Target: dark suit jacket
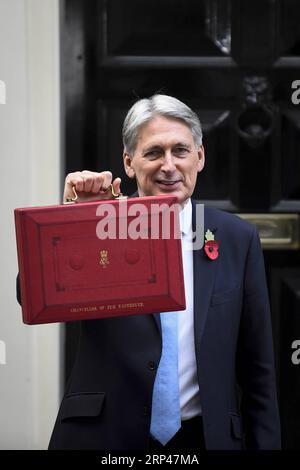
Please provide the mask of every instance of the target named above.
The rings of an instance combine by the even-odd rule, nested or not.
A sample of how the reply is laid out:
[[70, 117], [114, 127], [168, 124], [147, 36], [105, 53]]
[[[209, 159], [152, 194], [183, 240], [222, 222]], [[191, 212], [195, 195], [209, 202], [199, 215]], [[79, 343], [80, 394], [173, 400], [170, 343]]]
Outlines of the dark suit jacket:
[[[205, 208], [205, 229], [215, 230], [215, 237], [219, 244], [219, 257], [213, 261], [208, 258], [203, 249], [193, 252], [194, 262], [194, 321], [195, 343], [198, 377], [203, 414], [204, 435], [207, 449], [280, 449], [280, 428], [276, 394], [270, 314], [263, 259], [257, 230], [239, 217], [210, 208]], [[49, 449], [146, 449], [149, 438], [152, 393], [157, 367], [160, 361], [161, 347], [160, 314], [85, 321], [81, 322], [81, 341], [74, 369], [61, 405], [50, 443]], [[193, 215], [196, 205], [193, 201]]]

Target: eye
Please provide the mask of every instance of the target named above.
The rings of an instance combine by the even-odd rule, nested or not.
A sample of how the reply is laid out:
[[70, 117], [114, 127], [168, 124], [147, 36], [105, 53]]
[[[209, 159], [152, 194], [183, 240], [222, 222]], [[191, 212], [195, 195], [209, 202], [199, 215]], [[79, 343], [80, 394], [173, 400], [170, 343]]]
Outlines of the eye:
[[181, 146], [177, 147], [174, 150], [175, 155], [185, 156], [185, 155], [189, 153], [189, 149], [185, 147]]
[[153, 149], [153, 150], [146, 152], [145, 157], [149, 159], [155, 159], [160, 157], [161, 153], [162, 152], [158, 149]]

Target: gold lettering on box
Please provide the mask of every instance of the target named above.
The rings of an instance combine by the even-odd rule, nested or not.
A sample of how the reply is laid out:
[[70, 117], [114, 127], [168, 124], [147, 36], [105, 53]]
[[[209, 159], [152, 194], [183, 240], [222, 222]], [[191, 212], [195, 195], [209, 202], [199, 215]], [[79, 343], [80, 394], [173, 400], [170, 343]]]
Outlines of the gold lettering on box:
[[75, 307], [70, 309], [70, 312], [73, 313], [86, 312], [97, 311], [98, 309], [98, 307], [96, 306], [89, 306], [85, 307]]
[[139, 308], [144, 307], [144, 302], [137, 302], [135, 303], [111, 304], [105, 305], [92, 306], [80, 307], [74, 307], [70, 309], [71, 314], [72, 313], [89, 312], [93, 312], [107, 310], [112, 310], [128, 308]]
[[143, 302], [138, 302], [136, 303], [130, 303], [118, 304], [118, 308], [122, 309], [123, 308], [137, 308], [145, 306]]

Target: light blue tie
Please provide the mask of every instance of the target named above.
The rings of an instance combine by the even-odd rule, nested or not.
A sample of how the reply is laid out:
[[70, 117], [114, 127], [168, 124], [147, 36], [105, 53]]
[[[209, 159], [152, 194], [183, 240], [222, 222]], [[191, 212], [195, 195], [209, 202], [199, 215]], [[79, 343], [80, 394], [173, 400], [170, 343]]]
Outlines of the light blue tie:
[[161, 319], [162, 335], [163, 343], [161, 359], [159, 365], [154, 385], [152, 403], [151, 427], [150, 430], [152, 436], [164, 445], [174, 436], [181, 426], [180, 413], [179, 387], [178, 370], [178, 312], [165, 312], [160, 315]]

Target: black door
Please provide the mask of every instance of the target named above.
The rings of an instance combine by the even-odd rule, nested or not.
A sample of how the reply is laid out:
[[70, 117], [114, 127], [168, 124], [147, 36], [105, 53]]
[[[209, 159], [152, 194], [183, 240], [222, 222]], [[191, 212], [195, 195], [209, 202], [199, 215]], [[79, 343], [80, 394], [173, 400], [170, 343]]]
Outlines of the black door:
[[[65, 151], [66, 172], [82, 169], [101, 170], [110, 169], [114, 176], [121, 176], [123, 193], [129, 194], [135, 191], [134, 183], [125, 176], [122, 160], [121, 126], [127, 110], [136, 99], [160, 92], [178, 97], [198, 112], [203, 126], [207, 161], [205, 170], [200, 174], [194, 196], [207, 204], [239, 214], [258, 225], [264, 250], [271, 303], [284, 448], [296, 449], [300, 443], [300, 366], [296, 350], [300, 348], [300, 281], [299, 228], [300, 192], [300, 108], [297, 90], [300, 77], [300, 3], [296, 0], [151, 0], [145, 2], [138, 0], [65, 0], [65, 8], [62, 14], [62, 56], [64, 95]], [[77, 326], [70, 323], [67, 327], [66, 376], [70, 373], [77, 339]]]

